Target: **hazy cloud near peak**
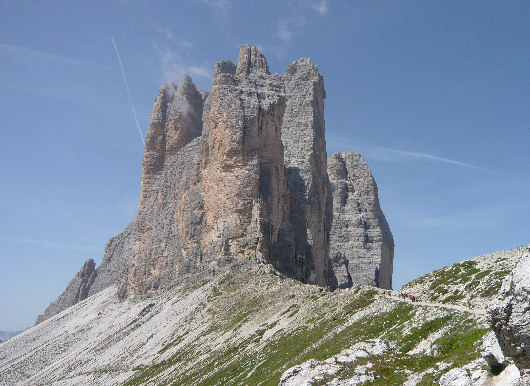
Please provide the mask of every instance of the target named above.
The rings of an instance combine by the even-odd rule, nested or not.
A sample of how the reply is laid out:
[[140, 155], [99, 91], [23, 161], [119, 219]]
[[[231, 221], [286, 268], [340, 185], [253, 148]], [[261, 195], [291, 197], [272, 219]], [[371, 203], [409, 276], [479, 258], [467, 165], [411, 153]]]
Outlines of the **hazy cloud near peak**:
[[319, 15], [324, 16], [328, 13], [330, 0], [322, 0], [311, 3], [311, 6]]
[[212, 70], [206, 65], [202, 65], [204, 66], [191, 66], [187, 67], [188, 74], [194, 77], [211, 78], [212, 76]]
[[289, 23], [285, 20], [281, 20], [278, 24], [276, 32], [276, 36], [280, 39], [285, 41], [289, 41], [291, 40], [293, 36], [293, 32], [289, 25]]
[[177, 84], [184, 73], [188, 73], [193, 78], [203, 78], [210, 79], [213, 71], [208, 64], [196, 65], [198, 64], [187, 63], [174, 51], [168, 48], [161, 48], [155, 45], [155, 47], [160, 57], [161, 67], [163, 79], [166, 82], [172, 82]]
[[232, 0], [202, 0], [202, 2], [212, 8], [215, 13], [216, 17], [218, 17], [218, 21], [222, 23], [226, 22], [231, 16]]

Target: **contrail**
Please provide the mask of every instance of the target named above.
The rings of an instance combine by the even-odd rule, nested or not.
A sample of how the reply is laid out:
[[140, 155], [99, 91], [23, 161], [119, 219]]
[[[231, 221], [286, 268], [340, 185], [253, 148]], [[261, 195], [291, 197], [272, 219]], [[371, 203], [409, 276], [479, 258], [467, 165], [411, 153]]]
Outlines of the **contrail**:
[[145, 144], [144, 138], [143, 136], [139, 125], [135, 108], [131, 95], [126, 77], [124, 70], [119, 52], [116, 44], [113, 38], [111, 38], [112, 42], [114, 46], [115, 50], [123, 77], [127, 92], [129, 100], [133, 113], [136, 124], [143, 143], [145, 147]]

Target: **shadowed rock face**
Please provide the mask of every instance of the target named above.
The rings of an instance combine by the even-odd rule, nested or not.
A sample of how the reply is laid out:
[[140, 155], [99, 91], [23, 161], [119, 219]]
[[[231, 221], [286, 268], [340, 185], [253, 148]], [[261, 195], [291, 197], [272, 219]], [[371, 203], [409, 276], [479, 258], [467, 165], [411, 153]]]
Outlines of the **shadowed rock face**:
[[513, 358], [514, 363], [530, 383], [530, 265], [530, 247], [510, 275], [504, 281], [499, 294], [499, 301], [496, 307], [492, 308], [490, 312], [490, 321], [502, 349], [505, 355]]
[[373, 285], [382, 288], [391, 289], [392, 282], [394, 241], [387, 222], [379, 204], [377, 186], [368, 167], [360, 154], [350, 151], [342, 154], [336, 153], [328, 159], [328, 172], [333, 194], [333, 224], [331, 229], [330, 242], [331, 246], [330, 255], [338, 287], [344, 288], [359, 284]]
[[[334, 168], [330, 169], [335, 178], [330, 184], [326, 154], [324, 111], [325, 90], [322, 77], [310, 59], [301, 59], [292, 63], [283, 76], [270, 75], [266, 59], [260, 49], [245, 44], [240, 51], [237, 65], [228, 60], [215, 64], [212, 92], [198, 91], [189, 76], [184, 75], [178, 85], [166, 84], [161, 87], [154, 104], [145, 144], [139, 205], [136, 217], [121, 234], [111, 239], [106, 247], [102, 264], [85, 280], [73, 279], [66, 290], [46, 311], [41, 321], [93, 294], [114, 285], [120, 298], [143, 295], [190, 281], [201, 281], [229, 267], [268, 264], [283, 274], [301, 281], [334, 288], [362, 284], [373, 284], [387, 288], [391, 286], [393, 240], [377, 200], [377, 188], [364, 161], [348, 155], [337, 159], [345, 171], [340, 178]], [[352, 199], [340, 200], [345, 191], [354, 192]], [[351, 182], [350, 176], [364, 177], [361, 182]], [[336, 215], [338, 225], [332, 227]], [[358, 211], [353, 215], [347, 214], [354, 209]]]
[[295, 230], [296, 276], [302, 281], [325, 286], [329, 281], [329, 233], [331, 225], [331, 195], [327, 171], [324, 113], [324, 103], [325, 93], [323, 79], [315, 65], [307, 57], [292, 63], [287, 69], [283, 77], [287, 102], [282, 128], [282, 139], [285, 149], [285, 164], [291, 197], [289, 216]]

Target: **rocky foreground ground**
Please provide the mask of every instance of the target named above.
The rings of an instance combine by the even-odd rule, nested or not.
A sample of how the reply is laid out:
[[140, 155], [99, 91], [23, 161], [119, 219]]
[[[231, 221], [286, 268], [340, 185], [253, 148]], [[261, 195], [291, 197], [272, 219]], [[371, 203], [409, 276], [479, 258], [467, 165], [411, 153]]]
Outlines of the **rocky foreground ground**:
[[[446, 271], [452, 272], [451, 285], [480, 282], [466, 293], [466, 302], [429, 298], [427, 294], [439, 287], [428, 274], [403, 288], [420, 294], [420, 302], [412, 303], [395, 296], [384, 295], [383, 290], [368, 286], [357, 286], [332, 292], [277, 275], [265, 265], [256, 271], [225, 273], [203, 284], [179, 286], [142, 300], [132, 299], [118, 301], [113, 287], [102, 291], [0, 345], [0, 385], [25, 384], [69, 385], [88, 384], [167, 384], [184, 385], [245, 384], [284, 385], [315, 384], [366, 384], [447, 385], [514, 384], [520, 377], [519, 371], [509, 358], [504, 357], [491, 328], [491, 320], [483, 308], [496, 296], [485, 290], [491, 286], [501, 288], [506, 269], [522, 261], [525, 250], [513, 250], [488, 255], [461, 263], [430, 274], [441, 278]], [[472, 271], [461, 267], [474, 266]]]

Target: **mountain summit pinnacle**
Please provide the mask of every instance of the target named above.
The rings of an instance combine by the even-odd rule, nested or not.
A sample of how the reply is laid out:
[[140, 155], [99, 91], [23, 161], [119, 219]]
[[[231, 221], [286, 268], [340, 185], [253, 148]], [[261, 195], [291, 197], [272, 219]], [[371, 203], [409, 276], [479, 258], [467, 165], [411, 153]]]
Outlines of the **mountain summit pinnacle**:
[[238, 59], [236, 74], [238, 76], [243, 76], [248, 75], [252, 73], [270, 75], [269, 68], [265, 57], [261, 49], [246, 44], [241, 47]]
[[118, 298], [143, 296], [183, 283], [204, 281], [228, 270], [251, 270], [264, 266], [302, 282], [332, 288], [369, 284], [390, 289], [393, 265], [393, 239], [379, 204], [375, 182], [362, 158], [354, 152], [326, 157], [324, 106], [325, 91], [323, 77], [309, 58], [303, 58], [293, 62], [283, 76], [271, 75], [262, 49], [244, 44], [240, 50], [237, 67], [231, 60], [216, 63], [211, 92], [197, 90], [191, 78], [185, 73], [178, 84], [169, 83], [162, 86], [155, 101], [146, 138], [138, 212], [124, 232], [108, 241], [102, 263], [95, 271], [90, 263], [79, 280], [72, 280], [63, 294], [39, 317], [41, 321], [85, 298], [111, 286], [116, 286]]

